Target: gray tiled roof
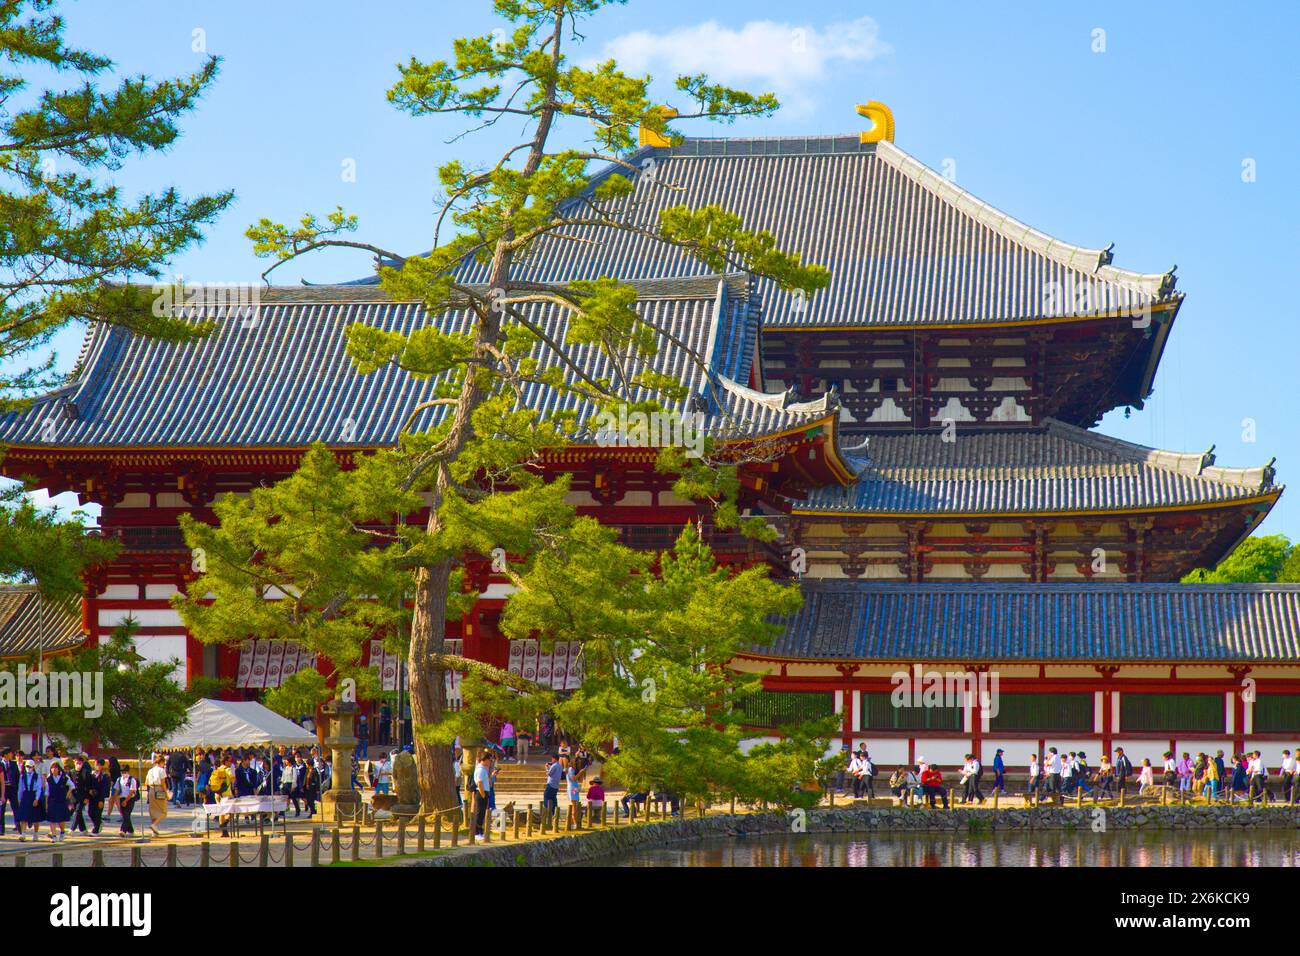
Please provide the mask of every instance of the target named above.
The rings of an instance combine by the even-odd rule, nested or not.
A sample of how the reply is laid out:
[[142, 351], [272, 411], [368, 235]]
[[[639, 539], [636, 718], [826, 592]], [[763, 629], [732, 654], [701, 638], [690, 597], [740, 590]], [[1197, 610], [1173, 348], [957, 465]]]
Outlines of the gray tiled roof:
[[42, 615], [42, 603], [35, 586], [0, 585], [0, 658], [35, 656], [43, 648], [45, 654], [65, 650], [82, 644], [87, 636], [82, 632], [80, 617], [75, 608], [48, 602]]
[[1186, 454], [1155, 450], [1049, 419], [1043, 429], [976, 433], [957, 432], [954, 441], [945, 442], [940, 432], [871, 435], [857, 481], [847, 487], [821, 488], [795, 507], [796, 512], [829, 512], [851, 514], [929, 513], [990, 514], [1136, 509], [1174, 505], [1214, 504], [1258, 495], [1275, 488], [1272, 466], [1236, 469], [1215, 466], [1213, 452]]
[[888, 584], [808, 581], [803, 585], [805, 607], [782, 621], [786, 629], [773, 645], [751, 652], [776, 658], [903, 661], [1158, 661], [1166, 663], [1206, 661], [1300, 663], [1300, 585], [1214, 585], [1073, 583], [1067, 584]]
[[[435, 320], [442, 329], [468, 331], [471, 319], [463, 310], [431, 317], [417, 304], [392, 302], [375, 286], [265, 288], [254, 310], [185, 310], [189, 320], [216, 319], [216, 331], [199, 342], [177, 344], [145, 339], [118, 328], [92, 327], [70, 383], [23, 412], [0, 417], [0, 443], [70, 447], [300, 447], [318, 440], [337, 447], [378, 447], [394, 444], [413, 407], [432, 396], [434, 385], [389, 366], [370, 375], [358, 375], [345, 352], [345, 328], [363, 322], [406, 334]], [[788, 396], [763, 396], [735, 384], [749, 379], [759, 321], [758, 305], [744, 277], [710, 277], [641, 282], [638, 310], [645, 319], [666, 330], [708, 361], [709, 375], [674, 341], [662, 341], [652, 366], [683, 381], [704, 400], [706, 431], [717, 436], [763, 434], [825, 417], [833, 402], [792, 403]], [[525, 403], [546, 413], [575, 408], [581, 419], [593, 410], [588, 402], [547, 387], [528, 385], [524, 391]], [[531, 319], [561, 341], [567, 327], [567, 312], [546, 302], [526, 305]], [[594, 378], [613, 376], [608, 359], [592, 347], [577, 346], [572, 350], [582, 368]], [[447, 411], [440, 406], [421, 413], [416, 423], [426, 427]]]
[[[762, 281], [766, 327], [876, 326], [989, 322], [1137, 310], [1173, 295], [1173, 275], [1141, 274], [1110, 266], [1110, 250], [1081, 248], [1058, 241], [987, 205], [889, 142], [861, 145], [856, 136], [752, 139], [690, 139], [674, 148], [644, 148], [627, 161], [639, 168], [653, 162], [653, 176], [638, 174], [635, 193], [616, 209], [635, 225], [651, 225], [666, 206], [718, 204], [741, 215], [747, 227], [771, 230], [780, 245], [832, 270], [831, 286], [804, 303]], [[515, 279], [556, 280], [610, 275], [626, 279], [700, 274], [708, 269], [683, 253], [644, 236], [577, 225], [566, 233], [599, 243], [543, 239]], [[621, 167], [611, 167], [597, 177], [628, 174]], [[482, 266], [466, 274], [481, 279]]]

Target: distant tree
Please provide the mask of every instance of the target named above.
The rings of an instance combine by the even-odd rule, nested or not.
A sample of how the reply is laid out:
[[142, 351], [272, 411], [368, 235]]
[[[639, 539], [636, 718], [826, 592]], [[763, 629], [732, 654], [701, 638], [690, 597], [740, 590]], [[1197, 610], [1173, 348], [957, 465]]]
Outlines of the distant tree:
[[[119, 77], [111, 59], [64, 43], [64, 19], [53, 13], [54, 0], [5, 0], [0, 3], [0, 415], [24, 407], [31, 397], [58, 384], [50, 341], [76, 319], [114, 324], [153, 336], [181, 340], [206, 331], [169, 314], [155, 314], [150, 286], [130, 283], [142, 277], [158, 279], [169, 259], [201, 240], [202, 230], [233, 200], [232, 192], [184, 198], [173, 187], [128, 199], [110, 177], [131, 157], [164, 151], [178, 139], [178, 118], [191, 110], [217, 75], [218, 62], [210, 57], [194, 75], [157, 81], [144, 76]], [[81, 515], [58, 517], [31, 507], [19, 486], [0, 489], [0, 579], [38, 581], [47, 597], [61, 599], [79, 592], [81, 570], [112, 555], [107, 542], [84, 539]], [[68, 85], [47, 85], [68, 76]]]
[[[101, 713], [88, 717], [85, 707], [49, 706], [50, 700], [38, 706], [0, 708], [0, 723], [28, 727], [42, 726], [46, 736], [65, 743], [87, 744], [95, 736], [103, 746], [130, 752], [147, 752], [160, 740], [183, 725], [188, 706], [217, 688], [202, 680], [183, 688], [174, 679], [176, 662], [148, 662], [133, 649], [138, 623], [129, 621], [117, 627], [109, 637], [97, 646], [83, 646], [70, 653], [44, 658], [45, 671], [54, 675], [102, 675]], [[37, 666], [35, 656], [26, 662], [30, 671]], [[88, 689], [82, 688], [83, 702]]]
[[1300, 582], [1300, 548], [1296, 548], [1284, 534], [1264, 536], [1253, 536], [1246, 539], [1212, 570], [1203, 568], [1194, 569], [1182, 579], [1184, 583], [1289, 583]]

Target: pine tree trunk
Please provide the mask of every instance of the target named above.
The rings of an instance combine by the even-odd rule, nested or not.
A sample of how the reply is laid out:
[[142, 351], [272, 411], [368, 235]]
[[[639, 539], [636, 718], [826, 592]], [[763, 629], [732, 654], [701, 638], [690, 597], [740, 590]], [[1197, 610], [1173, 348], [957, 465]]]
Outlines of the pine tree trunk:
[[[449, 560], [418, 569], [408, 662], [413, 727], [440, 722], [446, 705], [444, 668], [429, 664], [429, 654], [444, 653], [448, 585], [453, 565]], [[472, 414], [487, 397], [489, 388], [476, 365], [468, 367], [448, 433], [449, 447], [440, 464], [432, 492], [426, 534], [433, 539], [442, 526], [439, 510], [447, 494], [454, 494], [446, 464], [455, 460], [473, 435]], [[426, 810], [456, 808], [459, 776], [453, 772], [450, 750], [445, 745], [425, 743], [416, 738], [416, 756], [422, 802]], [[502, 316], [495, 307], [478, 307], [474, 354], [478, 360], [490, 360], [502, 339]], [[504, 291], [509, 282], [514, 254], [514, 229], [508, 226], [495, 248], [486, 287]], [[550, 105], [541, 111], [530, 150], [520, 174], [526, 177], [538, 172], [556, 111]], [[551, 45], [552, 65], [559, 65], [564, 12], [557, 11]], [[545, 92], [548, 103], [555, 99], [556, 87], [552, 79]], [[479, 741], [462, 741], [467, 756], [465, 766], [470, 766], [468, 755]], [[512, 218], [519, 210], [517, 206], [509, 211]]]
[[[416, 727], [437, 723], [442, 717], [446, 704], [444, 669], [427, 666], [429, 654], [444, 652], [447, 590], [450, 566], [445, 562], [431, 568], [420, 568], [417, 573], [408, 662], [410, 701], [413, 723]], [[415, 736], [415, 751], [422, 804], [425, 812], [454, 809], [458, 806], [457, 792], [459, 781], [453, 771], [451, 749], [443, 744], [430, 744]]]

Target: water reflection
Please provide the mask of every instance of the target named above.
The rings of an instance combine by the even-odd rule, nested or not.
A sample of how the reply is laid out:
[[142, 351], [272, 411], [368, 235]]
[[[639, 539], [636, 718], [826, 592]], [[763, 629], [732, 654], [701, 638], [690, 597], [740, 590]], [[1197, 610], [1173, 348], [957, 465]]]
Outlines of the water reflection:
[[1247, 867], [1300, 865], [1300, 838], [1291, 830], [1213, 832], [1109, 833], [1046, 831], [981, 835], [934, 833], [858, 835], [813, 834], [716, 840], [648, 850], [593, 861], [589, 865], [612, 866], [784, 867], [975, 867], [1012, 866], [1047, 867]]

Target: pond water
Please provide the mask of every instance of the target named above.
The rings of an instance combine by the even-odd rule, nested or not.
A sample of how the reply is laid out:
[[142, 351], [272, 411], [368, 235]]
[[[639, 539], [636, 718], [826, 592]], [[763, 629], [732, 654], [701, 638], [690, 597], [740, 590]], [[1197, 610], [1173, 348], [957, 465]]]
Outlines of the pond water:
[[1252, 831], [1168, 831], [1158, 832], [1114, 831], [1106, 833], [1046, 831], [987, 834], [918, 833], [770, 835], [708, 840], [647, 849], [593, 860], [581, 865], [636, 867], [692, 866], [697, 867], [986, 867], [997, 866], [1058, 867], [1243, 867], [1300, 865], [1300, 837], [1295, 830], [1276, 829]]

